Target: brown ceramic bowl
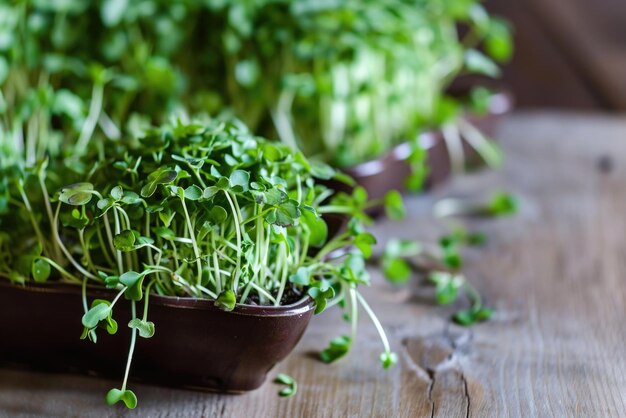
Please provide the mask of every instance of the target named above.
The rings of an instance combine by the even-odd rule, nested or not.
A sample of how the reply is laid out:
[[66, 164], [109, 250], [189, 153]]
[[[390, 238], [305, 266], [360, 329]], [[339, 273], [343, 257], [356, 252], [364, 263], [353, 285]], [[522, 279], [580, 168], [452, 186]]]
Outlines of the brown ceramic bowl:
[[[226, 312], [215, 307], [211, 301], [193, 298], [166, 297], [150, 295], [148, 319], [156, 324], [156, 334], [150, 339], [138, 338], [130, 374], [131, 379], [170, 386], [222, 392], [242, 392], [255, 389], [262, 385], [268, 372], [291, 352], [302, 336], [313, 314], [314, 302], [308, 297], [292, 305], [277, 307], [239, 305], [231, 312]], [[83, 314], [81, 289], [76, 286], [59, 284], [18, 286], [0, 281], [0, 361], [6, 365], [26, 367], [44, 371], [69, 372], [122, 379], [130, 340], [130, 330], [126, 325], [130, 319], [130, 302], [122, 299], [116, 304], [113, 315], [120, 327], [116, 335], [109, 335], [99, 328], [97, 344], [79, 338], [82, 331], [81, 319]], [[112, 300], [114, 293], [103, 289], [88, 289], [88, 299], [101, 298]], [[138, 302], [138, 314], [143, 311], [143, 302]]]
[[[390, 190], [406, 191], [405, 182], [411, 171], [407, 159], [412, 151], [409, 143], [401, 143], [377, 159], [343, 169], [345, 173], [352, 177], [358, 185], [364, 187], [371, 199], [380, 199]], [[430, 189], [446, 181], [451, 176], [451, 168], [449, 154], [441, 131], [430, 131], [420, 135], [420, 143], [427, 152], [428, 166], [430, 171], [424, 186], [426, 190]], [[493, 95], [488, 111], [485, 115], [467, 114], [466, 119], [488, 137], [493, 137], [498, 123], [502, 116], [510, 111], [512, 106], [512, 95], [504, 91]], [[467, 160], [470, 165], [476, 163], [480, 158], [465, 140], [463, 145]], [[350, 188], [344, 184], [338, 183], [331, 185], [338, 190], [349, 192]]]

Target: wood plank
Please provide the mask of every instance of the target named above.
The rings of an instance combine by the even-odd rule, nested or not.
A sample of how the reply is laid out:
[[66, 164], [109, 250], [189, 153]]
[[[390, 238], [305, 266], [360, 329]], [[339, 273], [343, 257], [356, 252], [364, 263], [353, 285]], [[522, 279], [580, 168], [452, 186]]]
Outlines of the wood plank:
[[467, 251], [467, 274], [497, 312], [493, 321], [467, 329], [450, 324], [448, 317], [455, 307], [436, 307], [432, 302], [432, 291], [415, 282], [405, 288], [391, 288], [374, 270], [372, 286], [363, 292], [379, 315], [400, 358], [398, 368], [383, 371], [375, 360], [382, 349], [374, 329], [362, 318], [357, 345], [349, 357], [331, 366], [321, 364], [314, 355], [332, 337], [349, 331], [337, 310], [317, 316], [294, 353], [270, 375], [283, 371], [297, 379], [300, 388], [295, 398], [278, 398], [278, 387], [270, 383], [247, 395], [218, 395], [132, 384], [139, 397], [139, 408], [131, 413], [102, 404], [105, 391], [117, 383], [82, 377], [50, 375], [0, 369], [0, 416], [111, 417], [115, 416], [202, 417], [462, 417], [545, 416], [626, 417], [626, 281], [624, 277], [626, 262], [626, 119], [589, 114], [521, 113], [507, 119], [500, 134], [508, 160], [503, 172], [482, 173], [462, 178], [428, 196], [409, 199], [409, 219], [400, 223], [385, 222], [375, 227], [384, 237], [435, 239], [445, 226], [428, 215], [435, 199], [446, 195], [467, 196], [507, 186], [523, 196], [522, 212], [514, 218], [470, 222], [472, 227], [485, 231], [490, 239], [485, 247]]

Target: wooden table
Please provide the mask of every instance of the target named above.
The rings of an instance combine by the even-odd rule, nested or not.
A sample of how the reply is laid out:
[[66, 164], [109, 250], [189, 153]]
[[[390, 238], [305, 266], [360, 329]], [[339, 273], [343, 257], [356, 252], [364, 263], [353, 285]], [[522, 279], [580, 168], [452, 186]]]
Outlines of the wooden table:
[[356, 347], [348, 358], [331, 366], [320, 364], [315, 355], [331, 337], [349, 332], [338, 311], [331, 310], [316, 318], [293, 354], [273, 372], [285, 372], [297, 379], [300, 389], [295, 397], [287, 399], [277, 397], [278, 386], [268, 383], [256, 392], [236, 397], [169, 389], [137, 384], [133, 387], [139, 397], [139, 408], [131, 413], [104, 405], [103, 394], [116, 383], [82, 377], [50, 375], [0, 370], [0, 416], [71, 416], [238, 417], [501, 417], [568, 416], [593, 417], [626, 416], [626, 136], [626, 120], [589, 114], [526, 113], [513, 115], [503, 124], [500, 136], [508, 158], [504, 172], [488, 172], [461, 178], [430, 196], [409, 199], [409, 218], [401, 223], [383, 223], [376, 228], [382, 237], [435, 239], [444, 227], [429, 215], [434, 200], [443, 196], [485, 194], [506, 186], [524, 199], [522, 211], [517, 217], [472, 222], [470, 227], [486, 232], [490, 240], [485, 247], [468, 251], [466, 272], [497, 313], [490, 322], [467, 329], [449, 324], [448, 317], [455, 308], [434, 306], [430, 289], [416, 283], [395, 290], [373, 271], [373, 286], [364, 291], [389, 333], [400, 362], [393, 370], [383, 371], [376, 361], [381, 348], [373, 327], [363, 318]]

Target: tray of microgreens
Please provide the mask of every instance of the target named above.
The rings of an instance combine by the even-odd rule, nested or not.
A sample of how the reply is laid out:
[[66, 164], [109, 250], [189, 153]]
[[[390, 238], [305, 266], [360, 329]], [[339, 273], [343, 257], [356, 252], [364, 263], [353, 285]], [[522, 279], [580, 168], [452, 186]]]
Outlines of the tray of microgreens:
[[[344, 306], [353, 325], [353, 335], [335, 338], [320, 356], [328, 363], [346, 355], [353, 339], [360, 307], [373, 320], [381, 336], [384, 349], [380, 359], [385, 369], [396, 361], [379, 322], [357, 288], [370, 282], [365, 263], [376, 240], [363, 226], [370, 220], [364, 212], [372, 203], [360, 188], [353, 195], [337, 194], [317, 182], [337, 176], [333, 169], [322, 163], [312, 162], [284, 145], [255, 137], [239, 121], [215, 119], [196, 123], [181, 123], [151, 129], [139, 138], [90, 143], [84, 155], [54, 162], [44, 158], [32, 166], [18, 164], [3, 170], [3, 185], [8, 205], [0, 219], [0, 275], [16, 286], [71, 284], [81, 289], [83, 333], [76, 329], [75, 344], [99, 343], [111, 334], [130, 332], [131, 338], [123, 386], [108, 393], [106, 402], [124, 401], [130, 408], [136, 404], [135, 396], [126, 388], [135, 344], [150, 345], [150, 338], [159, 333], [159, 324], [148, 318], [149, 296], [203, 299], [224, 312], [236, 313], [239, 306], [281, 307], [309, 298], [311, 308], [316, 314], [333, 305]], [[322, 214], [335, 212], [350, 216], [349, 227], [331, 237]], [[391, 217], [402, 216], [401, 199], [387, 198]], [[131, 317], [127, 324], [118, 323], [116, 313], [122, 304], [131, 308]], [[91, 290], [109, 289], [109, 297], [91, 298]], [[137, 305], [143, 303], [144, 315], [137, 315]]]

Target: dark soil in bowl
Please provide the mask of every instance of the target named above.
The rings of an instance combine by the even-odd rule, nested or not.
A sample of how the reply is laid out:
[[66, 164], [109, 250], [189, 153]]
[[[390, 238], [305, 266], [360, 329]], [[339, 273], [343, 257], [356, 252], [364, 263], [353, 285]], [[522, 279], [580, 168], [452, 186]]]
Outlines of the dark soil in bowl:
[[[299, 301], [305, 296], [306, 296], [306, 292], [298, 290], [298, 289], [292, 286], [287, 286], [284, 291], [280, 301], [280, 305], [284, 306], [293, 304]], [[251, 305], [258, 306], [260, 302], [258, 294], [254, 294], [246, 299], [246, 304]], [[278, 297], [277, 291], [272, 292], [272, 297]]]

